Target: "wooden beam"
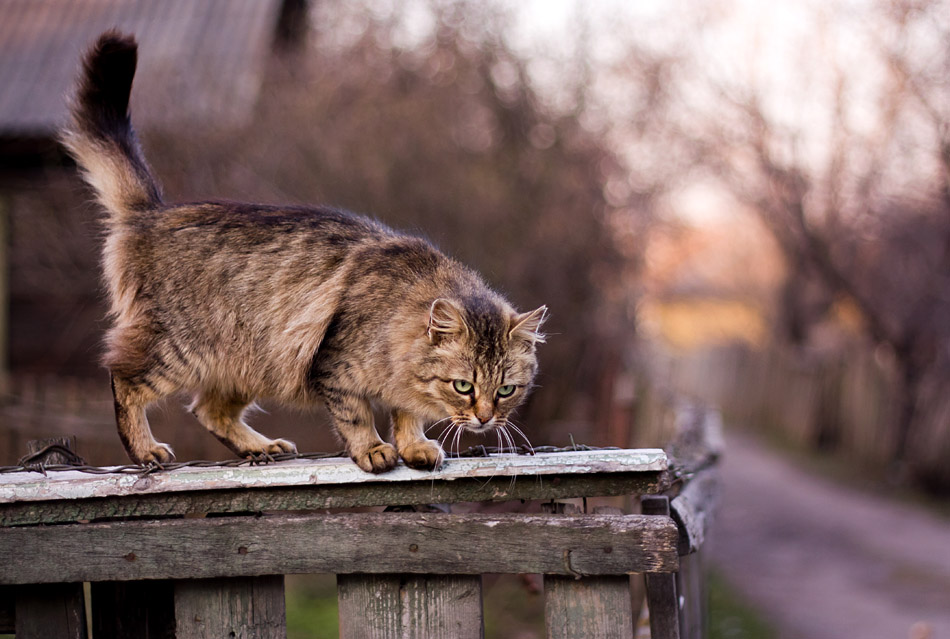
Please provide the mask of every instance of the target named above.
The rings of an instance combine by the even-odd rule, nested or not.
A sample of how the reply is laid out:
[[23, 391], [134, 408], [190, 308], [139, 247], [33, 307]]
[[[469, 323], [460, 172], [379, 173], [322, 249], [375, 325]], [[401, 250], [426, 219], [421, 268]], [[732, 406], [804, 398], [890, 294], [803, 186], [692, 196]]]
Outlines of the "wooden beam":
[[718, 502], [719, 481], [717, 467], [710, 467], [695, 474], [686, 484], [682, 491], [670, 503], [671, 515], [680, 526], [681, 535], [679, 552], [681, 556], [696, 552], [701, 548]]
[[595, 474], [560, 474], [524, 477], [501, 475], [491, 478], [474, 477], [446, 480], [436, 477], [413, 481], [346, 484], [323, 484], [250, 488], [223, 486], [217, 489], [182, 492], [117, 495], [109, 497], [31, 501], [0, 503], [0, 527], [123, 518], [162, 517], [192, 514], [270, 512], [419, 504], [522, 500], [546, 500], [593, 496], [638, 495], [662, 492], [669, 486], [669, 477], [665, 470]]
[[340, 639], [482, 639], [484, 632], [481, 575], [361, 575], [338, 575]]
[[261, 517], [224, 517], [0, 528], [0, 585], [75, 581], [118, 581], [142, 579], [199, 578], [301, 573], [410, 573], [425, 574], [542, 573], [578, 576], [678, 570], [677, 529], [671, 518], [636, 515], [549, 516], [504, 514], [352, 513], [335, 515], [285, 515]]
[[391, 471], [377, 475], [362, 471], [349, 459], [292, 460], [257, 466], [238, 466], [188, 467], [145, 475], [133, 473], [91, 474], [78, 471], [56, 471], [46, 477], [38, 473], [0, 473], [0, 503], [96, 498], [118, 496], [215, 490], [367, 484], [386, 485], [416, 482], [449, 482], [463, 478], [487, 480], [495, 478], [521, 479], [569, 474], [603, 474], [657, 472], [667, 470], [667, 459], [663, 450], [653, 449], [575, 451], [527, 455], [505, 454], [449, 460], [441, 470], [433, 472], [410, 469], [401, 463]]

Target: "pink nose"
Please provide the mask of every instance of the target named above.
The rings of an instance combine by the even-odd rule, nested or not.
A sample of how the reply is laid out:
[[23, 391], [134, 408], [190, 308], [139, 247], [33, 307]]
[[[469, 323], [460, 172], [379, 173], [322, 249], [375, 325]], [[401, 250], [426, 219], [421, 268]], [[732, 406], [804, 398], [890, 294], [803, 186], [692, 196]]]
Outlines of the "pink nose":
[[493, 416], [494, 415], [490, 412], [481, 413], [483, 412], [477, 412], [476, 417], [481, 424], [484, 424], [492, 420]]

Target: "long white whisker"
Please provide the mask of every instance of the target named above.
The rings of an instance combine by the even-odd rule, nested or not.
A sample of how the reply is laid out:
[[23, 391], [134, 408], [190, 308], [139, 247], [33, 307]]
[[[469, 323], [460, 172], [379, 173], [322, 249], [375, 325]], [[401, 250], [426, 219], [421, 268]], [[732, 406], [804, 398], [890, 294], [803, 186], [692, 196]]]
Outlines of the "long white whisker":
[[450, 418], [451, 420], [450, 425], [445, 428], [440, 435], [438, 439], [439, 445], [445, 448], [450, 436], [452, 435], [454, 430], [457, 428], [457, 424], [455, 420]]
[[430, 424], [425, 430], [424, 433], [426, 434], [433, 428], [439, 425], [452, 419], [452, 416], [448, 416]]
[[500, 429], [509, 447], [509, 452], [513, 453], [517, 452], [515, 444], [506, 426], [504, 424]]
[[453, 439], [453, 446], [457, 455], [460, 453], [459, 447], [460, 447], [462, 433], [464, 429], [463, 423], [458, 423], [455, 436]]
[[533, 446], [528, 438], [525, 434], [519, 427], [509, 420], [506, 420], [506, 426], [512, 429], [525, 440], [527, 446], [533, 450]]

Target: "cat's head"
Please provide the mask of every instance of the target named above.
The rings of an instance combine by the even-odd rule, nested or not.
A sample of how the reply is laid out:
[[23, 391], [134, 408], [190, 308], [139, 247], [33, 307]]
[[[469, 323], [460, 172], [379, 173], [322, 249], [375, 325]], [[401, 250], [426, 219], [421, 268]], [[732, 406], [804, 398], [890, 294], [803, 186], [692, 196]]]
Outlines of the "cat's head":
[[546, 306], [527, 313], [518, 313], [502, 300], [496, 298], [474, 297], [463, 301], [437, 298], [429, 309], [426, 331], [425, 357], [421, 360], [418, 380], [430, 406], [454, 424], [472, 432], [485, 433], [506, 425], [510, 413], [523, 403], [532, 388], [537, 368], [536, 345], [546, 339], [540, 329], [546, 317]]

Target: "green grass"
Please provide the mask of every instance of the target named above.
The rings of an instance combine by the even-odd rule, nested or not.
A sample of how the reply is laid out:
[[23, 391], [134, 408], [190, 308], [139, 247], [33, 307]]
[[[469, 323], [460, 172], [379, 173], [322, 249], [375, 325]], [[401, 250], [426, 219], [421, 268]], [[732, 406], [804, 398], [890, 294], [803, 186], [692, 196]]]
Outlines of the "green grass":
[[287, 632], [287, 639], [334, 639], [339, 636], [338, 625], [338, 611], [335, 575], [289, 575], [285, 577]]
[[709, 579], [709, 591], [710, 639], [771, 639], [777, 635], [775, 629], [770, 626], [765, 619], [746, 602], [730, 587], [718, 573], [710, 570]]

